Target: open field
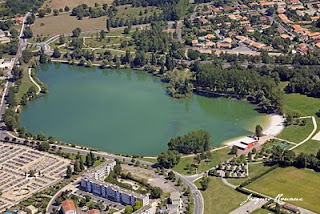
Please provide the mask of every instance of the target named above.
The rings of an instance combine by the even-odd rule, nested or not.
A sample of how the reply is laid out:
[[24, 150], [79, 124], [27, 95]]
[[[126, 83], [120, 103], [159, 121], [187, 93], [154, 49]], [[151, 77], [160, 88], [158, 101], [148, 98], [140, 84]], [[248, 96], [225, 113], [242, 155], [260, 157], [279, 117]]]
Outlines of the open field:
[[274, 214], [274, 212], [270, 211], [269, 210], [260, 208], [261, 209], [258, 209], [252, 212], [251, 214]]
[[[230, 187], [225, 185], [222, 181], [221, 178], [214, 177], [210, 177], [209, 188], [205, 191], [201, 191], [201, 193], [204, 199], [204, 214], [208, 214], [217, 213], [221, 214], [228, 213], [235, 209], [239, 207], [241, 202], [245, 200], [247, 196], [235, 190]], [[200, 187], [200, 180], [196, 181], [196, 186]]]
[[94, 6], [95, 3], [97, 3], [101, 5], [105, 3], [106, 3], [109, 5], [111, 5], [113, 1], [114, 0], [93, 0], [95, 1], [87, 0], [49, 0], [45, 2], [42, 7], [45, 8], [58, 9], [62, 8], [63, 10], [65, 6], [68, 6], [70, 9], [70, 11], [75, 7], [81, 4], [86, 4], [89, 6]]
[[312, 154], [316, 155], [317, 153], [320, 149], [320, 141], [310, 140], [306, 142], [300, 146], [299, 146], [292, 150], [297, 153], [303, 153]]
[[[285, 113], [291, 113], [296, 112], [301, 114], [301, 116], [315, 116], [317, 123], [318, 124], [320, 124], [320, 118], [315, 115], [318, 110], [319, 112], [320, 104], [320, 99], [318, 98], [309, 97], [305, 95], [295, 94], [285, 94], [284, 97], [284, 109]], [[318, 130], [319, 131], [320, 130], [320, 126], [318, 125]]]
[[[120, 19], [129, 20], [135, 18], [139, 19], [141, 17], [148, 17], [152, 15], [153, 16], [155, 11], [158, 15], [161, 11], [161, 10], [155, 7], [151, 7], [151, 6], [146, 8], [142, 7], [133, 7], [130, 5], [123, 5], [117, 7], [118, 11], [116, 16], [114, 17], [118, 17]], [[142, 14], [140, 17], [140, 11]]]
[[247, 188], [264, 194], [275, 198], [279, 194], [284, 194], [283, 197], [290, 198], [303, 198], [303, 201], [295, 201], [289, 202], [302, 207], [318, 213], [320, 212], [320, 206], [319, 202], [320, 194], [320, 189], [315, 187], [317, 187], [320, 185], [320, 174], [308, 169], [298, 169], [294, 167], [290, 167], [286, 168], [279, 168], [267, 174], [261, 178], [248, 185]]
[[304, 126], [298, 125], [294, 125], [286, 126], [283, 130], [277, 137], [292, 142], [298, 143], [302, 141], [306, 138], [308, 137], [308, 136], [312, 131], [314, 127], [313, 126], [312, 120], [309, 118], [306, 119], [306, 125]]
[[[212, 152], [212, 157], [214, 158], [208, 162], [204, 161], [206, 160], [201, 161], [200, 165], [198, 166], [197, 173], [200, 173], [205, 171], [217, 165], [222, 162], [227, 160], [233, 156], [231, 155], [229, 155], [230, 150], [229, 148], [226, 148]], [[177, 165], [172, 169], [182, 174], [190, 174], [189, 170], [185, 168], [189, 163], [190, 165], [194, 164], [194, 157], [182, 157], [178, 165]], [[193, 174], [196, 172], [192, 172], [194, 173], [190, 173]]]
[[61, 14], [63, 15], [55, 16], [50, 16], [42, 18], [37, 18], [34, 23], [31, 27], [34, 36], [51, 36], [59, 34], [70, 34], [75, 28], [79, 27], [82, 31], [82, 32], [86, 31], [90, 31], [106, 29], [106, 21], [107, 17], [91, 18], [87, 18], [87, 17], [82, 20], [78, 20], [75, 16], [71, 16], [68, 14]]
[[236, 185], [240, 185], [243, 182], [249, 178], [252, 178], [256, 176], [261, 174], [266, 171], [270, 168], [270, 166], [266, 166], [262, 163], [258, 163], [260, 164], [249, 164], [249, 177], [247, 178], [229, 178], [227, 179], [229, 183]]

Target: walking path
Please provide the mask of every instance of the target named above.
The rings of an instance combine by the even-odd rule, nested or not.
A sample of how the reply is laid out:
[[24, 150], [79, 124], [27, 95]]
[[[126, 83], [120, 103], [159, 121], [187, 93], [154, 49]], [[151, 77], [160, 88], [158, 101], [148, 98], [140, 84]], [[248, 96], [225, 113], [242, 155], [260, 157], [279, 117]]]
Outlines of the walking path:
[[237, 188], [237, 186], [232, 184], [228, 182], [226, 178], [221, 177], [223, 183], [232, 188], [235, 189]]
[[38, 91], [36, 93], [37, 96], [41, 91], [41, 88], [32, 77], [31, 74], [31, 68], [29, 68], [28, 73], [29, 73], [29, 77], [33, 84], [35, 84], [38, 89]]
[[310, 116], [308, 117], [300, 117], [303, 118], [311, 118], [313, 123], [314, 128], [312, 132], [310, 133], [308, 137], [299, 143], [292, 147], [287, 150], [292, 150], [308, 141], [308, 140], [312, 139], [311, 138], [315, 133], [317, 129], [317, 124], [316, 120], [314, 116]]

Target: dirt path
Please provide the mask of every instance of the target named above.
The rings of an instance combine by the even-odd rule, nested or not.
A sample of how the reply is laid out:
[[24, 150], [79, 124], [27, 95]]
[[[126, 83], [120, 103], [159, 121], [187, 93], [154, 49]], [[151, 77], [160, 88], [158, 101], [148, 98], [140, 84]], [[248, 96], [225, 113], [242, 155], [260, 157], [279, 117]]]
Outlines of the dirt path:
[[41, 91], [41, 88], [32, 77], [31, 74], [31, 68], [29, 68], [28, 73], [29, 73], [29, 77], [33, 84], [35, 84], [35, 85], [38, 89], [38, 91], [36, 93], [37, 96]]

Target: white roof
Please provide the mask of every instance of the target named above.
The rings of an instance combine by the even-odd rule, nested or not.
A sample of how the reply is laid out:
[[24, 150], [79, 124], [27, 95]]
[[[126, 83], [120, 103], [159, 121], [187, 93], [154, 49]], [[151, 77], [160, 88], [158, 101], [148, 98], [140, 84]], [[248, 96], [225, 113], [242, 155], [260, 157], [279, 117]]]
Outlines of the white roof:
[[245, 138], [241, 140], [241, 143], [245, 144], [249, 144], [258, 141], [253, 138]]
[[240, 148], [246, 149], [248, 146], [239, 142], [236, 142], [234, 145]]

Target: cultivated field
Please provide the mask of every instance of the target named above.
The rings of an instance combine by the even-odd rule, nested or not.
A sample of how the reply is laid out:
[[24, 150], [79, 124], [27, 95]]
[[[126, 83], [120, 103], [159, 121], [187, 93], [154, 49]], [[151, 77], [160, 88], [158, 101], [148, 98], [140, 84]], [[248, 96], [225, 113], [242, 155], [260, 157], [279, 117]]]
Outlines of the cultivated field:
[[42, 18], [36, 18], [35, 23], [31, 26], [32, 32], [33, 30], [34, 37], [39, 36], [51, 36], [59, 34], [70, 34], [75, 28], [79, 27], [82, 31], [82, 32], [98, 30], [106, 29], [106, 21], [107, 17], [91, 18], [91, 19], [86, 17], [82, 20], [78, 20], [75, 16], [70, 16], [70, 14], [61, 14], [63, 15], [55, 16], [50, 16]]
[[48, 8], [48, 7], [52, 9], [60, 9], [60, 8], [64, 9], [65, 6], [67, 6], [71, 9], [81, 4], [86, 4], [89, 6], [94, 6], [95, 3], [97, 3], [101, 5], [105, 3], [109, 4], [110, 6], [113, 1], [114, 0], [93, 0], [95, 1], [87, 0], [48, 0], [43, 4], [43, 8]]
[[[201, 193], [204, 199], [204, 214], [211, 214], [213, 213], [226, 214], [239, 207], [241, 202], [245, 200], [247, 196], [235, 190], [230, 187], [225, 185], [222, 181], [221, 178], [214, 177], [210, 177], [209, 187], [206, 191], [202, 191]], [[200, 186], [199, 182], [200, 180], [196, 181], [197, 186]]]
[[320, 174], [315, 172], [308, 169], [298, 169], [294, 167], [290, 167], [286, 168], [279, 168], [271, 172], [247, 186], [247, 188], [264, 194], [275, 198], [279, 194], [284, 194], [283, 197], [290, 198], [303, 198], [303, 201], [295, 201], [289, 202], [302, 207], [318, 213], [320, 212], [320, 206], [319, 202], [320, 194], [320, 189], [318, 188], [320, 184]]

